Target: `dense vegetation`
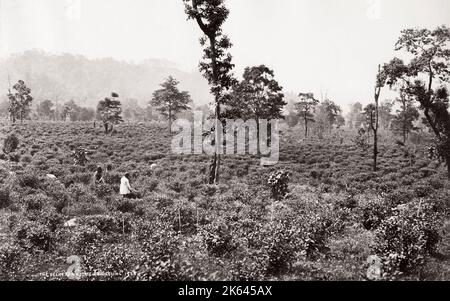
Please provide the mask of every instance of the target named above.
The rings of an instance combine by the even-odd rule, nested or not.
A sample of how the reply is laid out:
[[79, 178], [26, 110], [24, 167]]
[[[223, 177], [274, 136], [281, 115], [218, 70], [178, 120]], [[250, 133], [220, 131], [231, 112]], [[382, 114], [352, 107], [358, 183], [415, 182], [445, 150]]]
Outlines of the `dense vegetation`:
[[[369, 256], [376, 255], [382, 260], [383, 279], [448, 279], [448, 238], [443, 229], [448, 228], [448, 205], [450, 186], [446, 179], [444, 167], [429, 159], [427, 149], [419, 145], [401, 148], [385, 136], [380, 137], [379, 171], [373, 172], [370, 150], [364, 151], [353, 143], [354, 131], [345, 131], [339, 139], [333, 136], [304, 140], [300, 128], [283, 128], [279, 165], [272, 167], [261, 167], [257, 156], [223, 156], [221, 181], [219, 185], [208, 185], [208, 156], [179, 156], [170, 154], [171, 135], [165, 123], [120, 125], [117, 132], [106, 136], [100, 124], [94, 128], [91, 123], [30, 123], [2, 127], [2, 133], [8, 136], [13, 133], [19, 141], [16, 149], [9, 147], [8, 152], [1, 154], [0, 182], [0, 279], [66, 279], [67, 258], [74, 255], [79, 257], [83, 279], [152, 280], [196, 279], [221, 280], [227, 279], [366, 280]], [[124, 200], [118, 193], [120, 178], [126, 170], [131, 173], [131, 184], [141, 197], [135, 200]], [[86, 148], [90, 162], [83, 167], [73, 165], [72, 149]], [[105, 184], [93, 186], [93, 174], [98, 164], [106, 169]], [[47, 174], [56, 175], [57, 179], [48, 178]]]
[[[29, 65], [15, 56], [6, 61], [19, 73], [16, 85], [8, 85], [7, 99], [0, 103], [0, 115], [11, 122], [3, 124], [0, 133], [3, 145], [0, 156], [0, 279], [171, 280], [448, 280], [450, 172], [450, 121], [448, 85], [450, 78], [450, 29], [443, 25], [434, 29], [407, 29], [402, 31], [394, 49], [410, 54], [410, 62], [395, 58], [379, 67], [374, 82], [374, 99], [364, 108], [360, 102], [353, 104], [345, 121], [342, 108], [326, 96], [319, 100], [310, 92], [305, 91], [288, 100], [269, 65], [246, 67], [241, 80], [235, 78], [231, 41], [222, 28], [230, 13], [223, 0], [183, 0], [187, 19], [195, 21], [200, 29], [203, 55], [198, 68], [209, 84], [214, 107], [193, 107], [193, 99], [201, 95], [178, 89], [178, 80], [171, 76], [155, 91], [147, 89], [153, 84], [145, 82], [150, 67], [102, 60], [94, 64], [80, 57], [65, 56], [51, 57], [34, 52], [26, 52], [38, 73], [28, 74]], [[278, 164], [269, 166], [260, 165], [260, 143], [251, 155], [220, 154], [222, 129], [232, 128], [227, 119], [253, 121], [258, 134], [267, 131], [257, 121], [276, 120], [282, 123], [281, 141], [274, 136], [275, 123], [270, 123], [271, 134], [256, 140], [270, 142], [272, 148], [280, 143]], [[212, 123], [201, 133], [216, 151], [208, 155], [175, 155], [172, 149], [172, 121], [181, 117], [192, 120], [195, 110], [201, 110]], [[382, 100], [387, 88], [400, 92], [396, 101]], [[54, 77], [62, 67], [73, 71], [70, 75]], [[129, 189], [125, 176], [131, 179], [132, 193], [121, 197], [118, 191], [126, 193]], [[169, 127], [156, 121], [157, 113], [169, 121]], [[401, 105], [394, 116], [394, 101]], [[112, 96], [105, 98], [105, 85]], [[48, 72], [46, 61], [54, 68]], [[98, 101], [95, 112], [92, 101]], [[118, 94], [125, 96], [123, 104]]]

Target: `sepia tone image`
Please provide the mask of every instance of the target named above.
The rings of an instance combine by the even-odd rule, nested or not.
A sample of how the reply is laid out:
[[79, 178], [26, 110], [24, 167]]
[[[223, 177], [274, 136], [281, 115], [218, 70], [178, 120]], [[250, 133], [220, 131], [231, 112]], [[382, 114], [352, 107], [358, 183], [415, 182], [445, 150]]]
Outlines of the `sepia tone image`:
[[450, 277], [450, 4], [448, 0], [38, 0], [0, 0], [0, 281], [398, 281], [449, 281]]

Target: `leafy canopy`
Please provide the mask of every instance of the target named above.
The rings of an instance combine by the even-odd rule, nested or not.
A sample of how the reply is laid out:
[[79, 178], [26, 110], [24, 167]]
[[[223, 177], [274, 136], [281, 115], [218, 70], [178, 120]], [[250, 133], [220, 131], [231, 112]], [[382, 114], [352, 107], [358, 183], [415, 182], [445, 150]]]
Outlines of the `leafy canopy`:
[[161, 85], [162, 89], [157, 90], [153, 93], [153, 97], [150, 103], [151, 105], [156, 107], [159, 112], [163, 115], [171, 118], [175, 114], [185, 110], [189, 110], [191, 108], [187, 105], [192, 101], [188, 91], [179, 91], [178, 86], [179, 82], [170, 75]]

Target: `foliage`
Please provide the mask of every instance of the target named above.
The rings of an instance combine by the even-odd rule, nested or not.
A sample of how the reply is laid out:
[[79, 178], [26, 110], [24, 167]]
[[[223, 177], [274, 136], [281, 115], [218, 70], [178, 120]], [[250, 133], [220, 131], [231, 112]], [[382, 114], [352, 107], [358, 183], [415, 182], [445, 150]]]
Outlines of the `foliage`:
[[[386, 76], [385, 83], [391, 86], [400, 85], [404, 87], [403, 91], [407, 94], [412, 97], [420, 104], [420, 109], [424, 112], [426, 124], [431, 128], [437, 139], [437, 148], [441, 151], [440, 154], [446, 161], [448, 170], [448, 177], [450, 177], [450, 154], [446, 150], [450, 149], [450, 114], [448, 111], [448, 92], [445, 83], [449, 81], [450, 71], [448, 63], [450, 59], [450, 51], [447, 46], [450, 40], [450, 29], [445, 26], [440, 26], [433, 30], [423, 29], [409, 29], [403, 30], [401, 36], [396, 44], [396, 51], [402, 50], [407, 52], [413, 56], [409, 64], [405, 64], [401, 59], [395, 58], [383, 67]], [[444, 84], [436, 85], [437, 81]], [[426, 77], [426, 82], [422, 79]]]
[[405, 94], [406, 93], [401, 93], [401, 97], [397, 100], [401, 105], [400, 110], [397, 110], [397, 114], [394, 118], [392, 123], [394, 133], [401, 133], [403, 137], [403, 143], [405, 143], [408, 135], [412, 130], [416, 129], [413, 122], [419, 118], [419, 112], [417, 108], [413, 104], [413, 100], [410, 96]]
[[363, 106], [360, 102], [356, 102], [350, 106], [350, 111], [347, 116], [348, 122], [349, 127], [359, 129], [363, 124], [365, 120], [365, 116], [362, 114], [363, 110]]
[[275, 119], [279, 119], [283, 117], [282, 110], [286, 104], [283, 100], [282, 88], [275, 79], [273, 70], [263, 65], [245, 68], [242, 81], [233, 87], [233, 92], [227, 104], [227, 108], [224, 117], [235, 119], [241, 119], [245, 120], [252, 119], [257, 120], [264, 119], [268, 120]]
[[16, 150], [19, 145], [19, 140], [15, 134], [14, 133], [7, 136], [3, 143], [3, 152], [7, 154], [12, 153]]
[[[3, 228], [2, 216], [5, 210], [0, 211], [0, 241], [5, 237], [21, 256], [19, 265], [8, 265], [8, 270], [3, 272], [6, 279], [55, 279], [38, 274], [43, 271], [65, 273], [68, 267], [66, 258], [73, 255], [80, 256], [83, 280], [276, 280], [287, 279], [306, 280], [360, 280], [364, 279], [369, 244], [375, 244], [374, 235], [398, 208], [420, 199], [429, 202], [433, 210], [443, 216], [449, 212], [447, 183], [442, 178], [442, 173], [427, 156], [426, 146], [417, 145], [416, 160], [410, 162], [394, 143], [382, 144], [380, 150], [380, 169], [376, 174], [367, 170], [371, 158], [348, 143], [340, 144], [328, 138], [321, 141], [311, 139], [308, 143], [298, 144], [299, 133], [295, 128], [284, 132], [285, 144], [280, 150], [280, 165], [289, 175], [289, 195], [281, 201], [273, 200], [268, 178], [279, 171], [274, 167], [261, 167], [249, 156], [225, 157], [223, 164], [223, 185], [205, 185], [205, 175], [208, 163], [206, 156], [183, 157], [170, 155], [169, 135], [162, 124], [125, 124], [118, 135], [105, 137], [93, 130], [90, 123], [40, 123], [15, 127], [14, 132], [22, 138], [16, 153], [33, 158], [26, 167], [5, 165], [0, 168], [0, 191], [6, 191], [8, 207], [6, 212], [13, 211], [10, 228]], [[138, 200], [126, 200], [118, 195], [121, 175], [126, 171], [131, 173], [131, 185], [141, 195]], [[90, 160], [85, 166], [74, 166], [70, 150], [88, 147]], [[97, 164], [105, 168], [105, 184], [92, 185], [92, 177]], [[350, 142], [353, 132], [344, 130], [343, 135]], [[58, 179], [51, 179], [44, 176], [51, 171]], [[407, 277], [417, 277], [420, 268]], [[435, 259], [427, 253], [426, 261]], [[70, 220], [75, 226], [64, 226]], [[158, 168], [150, 167], [155, 162]]]
[[94, 119], [95, 115], [95, 111], [92, 109], [78, 106], [73, 100], [70, 101], [64, 104], [63, 109], [61, 113], [61, 119], [64, 120], [70, 119], [68, 120], [72, 121], [89, 121]]
[[101, 116], [105, 129], [106, 133], [113, 131], [113, 125], [118, 124], [123, 121], [121, 114], [122, 113], [121, 102], [117, 99], [118, 97], [117, 93], [112, 93], [111, 98], [107, 97], [103, 100], [99, 102], [97, 107], [97, 111]]
[[341, 125], [337, 122], [340, 120], [342, 109], [330, 99], [326, 99], [320, 103], [317, 108], [316, 118], [316, 122], [321, 134], [327, 129], [331, 132], [334, 125], [338, 126]]
[[359, 130], [358, 128], [357, 137], [356, 135], [353, 139], [353, 143], [360, 149], [365, 152], [369, 149], [368, 137], [368, 133], [362, 128], [360, 128]]
[[30, 111], [30, 107], [34, 97], [31, 96], [31, 89], [27, 86], [23, 80], [19, 80], [13, 87], [14, 92], [9, 91], [8, 96], [10, 104], [8, 109], [13, 123], [15, 123], [16, 119], [20, 119], [22, 123], [22, 121], [27, 118]]
[[[225, 7], [224, 0], [183, 0], [185, 7], [185, 11], [189, 19], [195, 20], [200, 28], [204, 35], [199, 41], [203, 48], [203, 61], [200, 62], [199, 68], [208, 82], [211, 88], [211, 92], [215, 98], [215, 129], [219, 128], [218, 123], [221, 118], [221, 105], [225, 103], [229, 97], [229, 89], [233, 86], [236, 81], [231, 72], [234, 67], [232, 63], [232, 57], [228, 50], [233, 46], [227, 36], [223, 34], [222, 27], [229, 14], [229, 10]], [[219, 180], [220, 156], [216, 151], [213, 156], [210, 167], [209, 184], [217, 184]], [[220, 136], [216, 129], [214, 141], [218, 141]], [[218, 150], [219, 144], [216, 142], [216, 150]]]
[[300, 93], [298, 96], [300, 99], [295, 105], [296, 110], [298, 115], [303, 119], [305, 127], [305, 137], [309, 136], [308, 135], [308, 123], [313, 122], [315, 122], [314, 117], [315, 109], [318, 104], [319, 104], [319, 100], [315, 99], [313, 93]]
[[402, 207], [398, 207], [394, 214], [389, 218], [383, 221], [377, 230], [375, 244], [372, 249], [382, 258], [383, 270], [383, 277], [387, 279], [395, 279], [401, 276], [409, 275], [415, 272], [424, 265], [427, 256], [434, 253], [440, 237], [438, 229], [439, 221], [438, 215], [432, 211], [430, 205], [424, 202], [413, 202]]
[[36, 111], [38, 115], [41, 119], [48, 120], [52, 120], [56, 119], [55, 112], [55, 107], [52, 101], [50, 100], [42, 100], [37, 106]]
[[161, 84], [162, 89], [157, 90], [153, 93], [153, 97], [150, 103], [152, 106], [156, 107], [159, 112], [169, 119], [169, 129], [171, 126], [172, 121], [176, 114], [186, 110], [190, 109], [188, 105], [192, 101], [188, 92], [186, 91], [179, 91], [177, 86], [179, 83], [176, 79], [171, 76], [169, 76], [164, 83]]
[[288, 192], [289, 178], [290, 176], [288, 172], [284, 171], [279, 171], [271, 174], [267, 182], [271, 190], [272, 197], [276, 200], [282, 200], [287, 197]]

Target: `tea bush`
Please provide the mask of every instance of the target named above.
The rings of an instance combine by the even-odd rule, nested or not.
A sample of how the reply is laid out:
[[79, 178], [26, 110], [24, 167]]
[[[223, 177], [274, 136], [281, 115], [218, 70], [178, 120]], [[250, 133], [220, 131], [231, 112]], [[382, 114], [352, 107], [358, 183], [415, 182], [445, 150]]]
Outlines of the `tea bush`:
[[3, 146], [3, 152], [7, 154], [11, 153], [15, 151], [19, 145], [19, 140], [15, 134], [14, 133], [9, 135], [8, 135], [4, 141]]
[[276, 200], [280, 200], [284, 199], [287, 195], [288, 193], [289, 177], [289, 173], [285, 171], [277, 171], [279, 172], [272, 173], [269, 177], [268, 181], [267, 182], [270, 188], [272, 193], [272, 197]]
[[19, 245], [8, 243], [0, 245], [0, 281], [22, 280], [24, 267], [23, 263], [25, 255], [23, 249], [18, 246]]
[[[288, 130], [283, 134], [278, 167], [260, 167], [258, 156], [223, 156], [221, 168], [222, 172], [220, 185], [207, 185], [209, 156], [182, 156], [170, 154], [170, 136], [163, 125], [135, 124], [122, 124], [114, 136], [104, 136], [100, 129], [81, 123], [31, 123], [14, 129], [21, 141], [16, 150], [4, 156], [4, 160], [12, 156], [17, 162], [0, 163], [0, 207], [7, 207], [0, 211], [0, 255], [0, 273], [7, 279], [55, 280], [38, 274], [45, 271], [66, 273], [67, 266], [66, 258], [73, 255], [81, 257], [83, 280], [365, 280], [367, 256], [376, 253], [383, 259], [385, 279], [419, 277], [422, 266], [430, 261], [441, 263], [445, 256], [436, 257], [438, 233], [443, 223], [436, 215], [448, 220], [449, 207], [449, 186], [444, 176], [445, 170], [425, 157], [423, 147], [417, 146], [416, 160], [410, 160], [394, 146], [380, 140], [379, 171], [371, 172], [372, 155], [351, 144], [351, 139], [356, 133], [345, 132], [345, 142], [339, 143], [326, 137], [321, 140], [311, 138], [299, 143], [297, 129]], [[130, 183], [140, 197], [134, 200], [125, 199], [119, 195], [120, 180], [125, 171], [131, 173]], [[90, 161], [84, 166], [74, 166], [71, 151], [77, 148], [88, 148]], [[93, 177], [97, 164], [105, 168], [104, 184], [94, 185]], [[444, 275], [444, 263], [433, 269]], [[10, 215], [10, 228], [3, 226]], [[446, 251], [444, 240], [438, 250]], [[47, 173], [55, 175], [57, 179], [46, 178]], [[73, 226], [64, 226], [71, 219]]]
[[6, 208], [7, 207], [11, 205], [10, 193], [9, 188], [3, 185], [0, 185], [0, 209]]
[[378, 256], [382, 259], [383, 267], [383, 277], [386, 279], [396, 279], [402, 276], [413, 274], [424, 265], [427, 256], [436, 252], [437, 243], [440, 241], [439, 228], [440, 221], [437, 214], [431, 210], [430, 204], [419, 202], [412, 202], [394, 211], [393, 215], [382, 222], [375, 233], [376, 237], [373, 249]]

